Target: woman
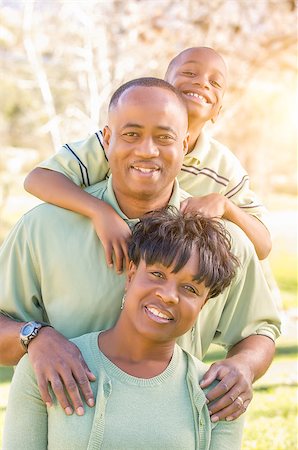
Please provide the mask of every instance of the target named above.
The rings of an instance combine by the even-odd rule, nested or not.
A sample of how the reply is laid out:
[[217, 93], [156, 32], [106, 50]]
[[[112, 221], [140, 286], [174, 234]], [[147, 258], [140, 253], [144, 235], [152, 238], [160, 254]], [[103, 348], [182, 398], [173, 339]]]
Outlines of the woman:
[[148, 214], [135, 226], [129, 246], [130, 264], [127, 273], [126, 293], [123, 299], [120, 316], [113, 329], [84, 335], [73, 340], [82, 352], [87, 363], [97, 378], [92, 386], [96, 400], [95, 408], [87, 408], [83, 416], [66, 416], [63, 410], [55, 401], [53, 407], [47, 408], [41, 400], [35, 377], [26, 355], [18, 365], [12, 383], [6, 416], [4, 435], [4, 449], [13, 450], [20, 448], [27, 450], [60, 449], [158, 450], [191, 449], [235, 450], [241, 448], [242, 418], [235, 421], [211, 423], [204, 393], [198, 385], [208, 367], [175, 344], [175, 339], [194, 327], [199, 313], [208, 298], [218, 295], [232, 281], [238, 260], [230, 253], [229, 239], [222, 225], [217, 221], [192, 214], [184, 215], [174, 210], [165, 210]]

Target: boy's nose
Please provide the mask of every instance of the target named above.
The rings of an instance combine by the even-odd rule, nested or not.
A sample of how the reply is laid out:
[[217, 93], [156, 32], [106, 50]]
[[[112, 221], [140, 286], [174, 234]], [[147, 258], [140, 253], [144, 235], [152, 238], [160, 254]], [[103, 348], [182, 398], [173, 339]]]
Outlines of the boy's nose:
[[193, 83], [200, 86], [201, 87], [205, 88], [209, 88], [209, 82], [207, 78], [203, 75], [200, 75], [200, 74], [193, 78]]

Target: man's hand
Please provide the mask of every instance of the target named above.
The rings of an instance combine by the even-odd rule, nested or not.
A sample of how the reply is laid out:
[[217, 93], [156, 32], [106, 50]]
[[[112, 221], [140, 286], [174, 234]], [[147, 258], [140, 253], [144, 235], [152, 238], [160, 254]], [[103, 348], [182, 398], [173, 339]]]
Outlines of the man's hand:
[[129, 261], [127, 250], [127, 241], [131, 233], [130, 229], [126, 223], [116, 212], [111, 206], [103, 201], [98, 200], [98, 208], [93, 213], [91, 218], [96, 232], [104, 248], [107, 264], [109, 267], [113, 267], [113, 254], [114, 256], [114, 263], [116, 271], [120, 274], [123, 270], [124, 266], [128, 267]]
[[230, 201], [229, 199], [222, 195], [217, 193], [213, 193], [208, 195], [200, 197], [190, 197], [182, 202], [180, 208], [181, 212], [191, 212], [193, 211], [198, 212], [207, 217], [215, 217], [220, 218], [225, 217]]
[[212, 423], [222, 419], [230, 421], [235, 419], [245, 412], [253, 396], [252, 388], [253, 376], [249, 367], [245, 362], [237, 359], [237, 357], [232, 357], [218, 362], [214, 363], [206, 373], [200, 384], [201, 388], [205, 388], [211, 384], [214, 380], [219, 380], [218, 385], [208, 392], [207, 397], [210, 404], [209, 409]]
[[[84, 411], [81, 393], [89, 407], [94, 406], [94, 397], [90, 385], [90, 381], [95, 381], [95, 376], [88, 368], [78, 348], [59, 333], [50, 327], [43, 327], [39, 332], [37, 337], [31, 341], [28, 347], [28, 355], [36, 376], [38, 385], [42, 399], [48, 406], [52, 406], [52, 400], [48, 389], [50, 384], [57, 399], [67, 415], [73, 414], [73, 408], [78, 415], [83, 415]], [[69, 401], [68, 395], [71, 401]]]

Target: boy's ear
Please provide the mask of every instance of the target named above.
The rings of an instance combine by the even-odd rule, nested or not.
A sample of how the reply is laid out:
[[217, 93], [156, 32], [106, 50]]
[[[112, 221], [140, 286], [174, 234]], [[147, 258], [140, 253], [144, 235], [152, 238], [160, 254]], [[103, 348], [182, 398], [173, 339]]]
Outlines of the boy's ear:
[[104, 149], [106, 153], [107, 156], [108, 154], [109, 145], [111, 137], [111, 132], [110, 128], [106, 125], [103, 130], [103, 143]]
[[183, 149], [184, 157], [188, 152], [189, 136], [189, 133], [188, 131], [183, 141]]
[[222, 107], [221, 105], [217, 112], [214, 116], [214, 117], [211, 118], [211, 122], [214, 123], [215, 123], [217, 119], [222, 108]]

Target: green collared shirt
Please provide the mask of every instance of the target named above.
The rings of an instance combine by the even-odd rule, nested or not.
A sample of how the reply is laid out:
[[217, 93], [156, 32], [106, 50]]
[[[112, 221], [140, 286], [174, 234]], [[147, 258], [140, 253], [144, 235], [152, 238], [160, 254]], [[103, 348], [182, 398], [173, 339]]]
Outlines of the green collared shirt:
[[[113, 325], [118, 317], [125, 284], [125, 275], [117, 275], [113, 268], [107, 267], [103, 246], [97, 236], [91, 220], [79, 214], [48, 204], [41, 204], [23, 216], [12, 230], [0, 249], [0, 311], [18, 320], [30, 320], [47, 321], [69, 339], [93, 331], [108, 329]], [[263, 334], [274, 340], [280, 335], [280, 322], [276, 307], [266, 282], [253, 246], [242, 230], [231, 222], [223, 221], [232, 237], [232, 251], [239, 258], [241, 265], [233, 282], [223, 293], [208, 301], [200, 314], [194, 333], [188, 332], [178, 342], [188, 351], [201, 359], [213, 341], [228, 348], [251, 334]], [[121, 212], [112, 188], [112, 177], [89, 188], [88, 192], [112, 205], [121, 217], [131, 226], [137, 220], [130, 220]], [[179, 207], [180, 202], [188, 196], [175, 182], [170, 204]]]

